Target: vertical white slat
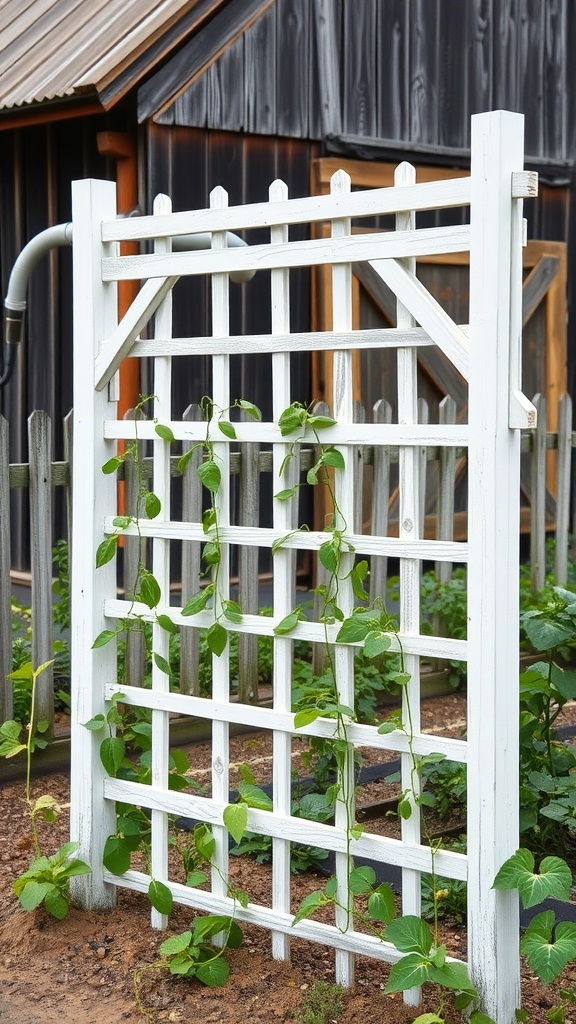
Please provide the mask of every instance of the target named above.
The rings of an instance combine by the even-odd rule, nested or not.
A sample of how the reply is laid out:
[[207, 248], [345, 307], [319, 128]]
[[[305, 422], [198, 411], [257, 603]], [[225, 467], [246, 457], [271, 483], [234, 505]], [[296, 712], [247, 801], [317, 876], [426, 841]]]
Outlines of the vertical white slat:
[[[128, 686], [142, 686], [145, 674], [146, 656], [143, 631], [137, 623], [138, 628], [132, 628], [127, 632], [125, 644], [124, 677], [119, 683]], [[125, 594], [128, 599], [135, 597], [135, 589], [140, 561], [145, 562], [147, 542], [145, 538], [134, 536], [124, 536], [123, 541], [123, 570]], [[130, 458], [124, 462], [124, 498], [125, 514], [135, 516], [142, 515], [144, 510], [139, 510], [141, 476], [137, 462]], [[142, 418], [142, 412], [135, 413], [134, 408], [126, 411], [124, 419]], [[144, 457], [144, 443], [138, 441], [138, 461]]]
[[518, 571], [520, 431], [509, 428], [509, 367], [510, 337], [516, 337], [518, 325], [511, 322], [511, 289], [516, 292], [512, 306], [517, 309], [521, 277], [520, 231], [521, 201], [511, 201], [511, 173], [523, 169], [523, 116], [503, 111], [473, 116], [472, 130], [470, 297], [469, 449], [468, 684], [468, 951], [471, 974], [488, 1014], [501, 1024], [512, 1024], [520, 998], [519, 971], [519, 916], [517, 892], [493, 891], [492, 884], [500, 866], [518, 846], [518, 649]]
[[[152, 710], [152, 725], [151, 784], [160, 788], [168, 788], [169, 754], [169, 713], [163, 710]], [[160, 518], [166, 521], [170, 520], [170, 445], [159, 437], [153, 443], [153, 490], [161, 504]], [[154, 809], [151, 813], [151, 874], [155, 880], [165, 882], [168, 878], [168, 813]], [[161, 424], [171, 421], [171, 381], [172, 375], [171, 356], [154, 358], [154, 419]], [[162, 604], [169, 605], [170, 580], [170, 541], [155, 536], [152, 541], [152, 573], [160, 587]], [[156, 311], [154, 322], [155, 336], [168, 339], [172, 336], [172, 293], [171, 290]], [[169, 663], [169, 633], [154, 622], [152, 628], [152, 648], [154, 653]], [[152, 690], [167, 694], [170, 689], [170, 677], [152, 660]], [[170, 214], [172, 209], [171, 199], [164, 195], [158, 195], [154, 201], [154, 214]], [[164, 929], [169, 919], [152, 907], [151, 914], [152, 928]], [[154, 251], [160, 253], [171, 252], [171, 238], [155, 240]]]
[[[276, 729], [273, 733], [273, 797], [275, 814], [288, 816], [291, 812], [291, 735]], [[288, 637], [275, 636], [273, 643], [273, 706], [275, 711], [288, 713], [291, 709], [291, 689], [293, 654], [293, 643]], [[280, 548], [274, 556], [273, 597], [274, 618], [279, 621], [291, 612], [295, 598], [295, 552]], [[273, 838], [272, 882], [272, 905], [274, 909], [290, 913], [290, 841]], [[286, 268], [271, 271], [271, 329], [273, 334], [290, 332], [289, 272]], [[290, 353], [274, 353], [272, 360], [273, 420], [277, 422], [281, 414], [291, 403], [291, 366]], [[280, 443], [273, 446], [273, 493], [294, 485], [298, 479], [299, 457], [292, 459], [284, 475], [280, 477], [281, 465], [291, 449], [287, 443]], [[297, 498], [284, 502], [273, 499], [273, 527], [287, 534], [293, 528]], [[290, 954], [290, 940], [288, 935], [276, 932], [272, 936], [272, 954], [275, 959], [288, 959]], [[270, 185], [269, 202], [278, 202], [288, 199], [288, 189], [284, 182], [277, 180]], [[271, 228], [271, 242], [280, 244], [288, 241], [288, 227], [281, 225]]]
[[[31, 541], [32, 662], [35, 669], [53, 658], [52, 636], [52, 496], [51, 473], [51, 422], [45, 411], [35, 410], [28, 419], [29, 462], [30, 469], [29, 496]], [[52, 739], [54, 727], [54, 700], [53, 667], [51, 664], [37, 679], [35, 721], [47, 721], [46, 738]]]
[[[215, 719], [212, 724], [212, 794], [214, 799], [225, 804], [229, 802], [229, 724]], [[229, 444], [215, 441], [218, 430], [215, 422], [211, 427], [211, 435], [214, 439], [214, 454], [221, 472], [221, 485], [214, 499], [218, 512], [218, 523], [224, 527], [230, 523], [230, 469]], [[229, 276], [224, 273], [212, 274], [212, 331], [214, 336], [223, 337], [229, 335]], [[213, 385], [212, 389], [216, 418], [221, 410], [228, 410], [230, 403], [230, 383], [229, 356], [217, 355], [212, 358]], [[212, 888], [216, 895], [226, 895], [228, 867], [228, 831], [223, 827], [213, 827], [216, 846], [212, 876]], [[230, 696], [229, 647], [229, 642], [219, 657], [213, 656], [213, 698], [218, 701], [228, 701]], [[215, 615], [221, 615], [223, 601], [229, 598], [229, 571], [230, 561], [228, 548], [224, 543], [221, 547], [221, 561], [217, 569], [218, 585], [214, 600]], [[228, 206], [228, 193], [219, 185], [210, 193], [210, 208], [223, 209]], [[217, 250], [225, 248], [227, 243], [225, 231], [212, 233], [212, 249]]]
[[[426, 489], [428, 466], [428, 447], [425, 445], [419, 447], [419, 520], [422, 536], [424, 535], [424, 531], [426, 500]], [[418, 398], [418, 423], [422, 425], [428, 424], [429, 420], [429, 407], [427, 401], [423, 398]]]
[[[437, 540], [453, 541], [454, 525], [454, 499], [456, 456], [456, 450], [452, 447], [441, 447], [439, 457], [438, 501]], [[440, 403], [439, 410], [439, 424], [454, 424], [456, 420], [456, 404], [452, 396], [446, 395]], [[436, 575], [441, 583], [445, 583], [450, 580], [452, 573], [452, 565], [447, 562], [437, 562], [435, 568]]]
[[[375, 444], [373, 458], [372, 504], [371, 513], [371, 529], [374, 536], [386, 536], [388, 531], [388, 511], [390, 492], [390, 454], [389, 447]], [[387, 586], [387, 556], [373, 555], [370, 561], [370, 600], [371, 606], [378, 598], [386, 606]], [[391, 423], [392, 417], [392, 409], [390, 403], [384, 399], [379, 399], [375, 404], [373, 410], [373, 420], [378, 423]]]
[[71, 601], [71, 840], [79, 842], [78, 856], [90, 864], [92, 873], [70, 879], [74, 900], [85, 909], [113, 907], [116, 887], [103, 881], [102, 855], [106, 838], [115, 831], [115, 804], [102, 798], [105, 771], [99, 758], [100, 734], [85, 729], [83, 723], [105, 711], [103, 689], [106, 682], [115, 681], [117, 671], [115, 642], [93, 651], [93, 640], [105, 629], [114, 628], [103, 612], [105, 598], [116, 596], [116, 559], [95, 570], [96, 549], [103, 539], [104, 518], [116, 505], [116, 476], [102, 474], [99, 468], [115, 454], [116, 442], [103, 439], [103, 421], [116, 418], [116, 404], [109, 400], [107, 389], [94, 392], [94, 361], [101, 341], [109, 337], [117, 323], [117, 284], [101, 282], [101, 258], [116, 253], [117, 246], [101, 244], [100, 221], [116, 217], [115, 182], [87, 180], [72, 183], [72, 198], [74, 234], [73, 263], [74, 325], [74, 398], [73, 509]]
[[[401, 540], [413, 541], [421, 537], [420, 506], [420, 477], [419, 454], [414, 446], [399, 450], [399, 536]], [[399, 625], [401, 634], [415, 635], [420, 633], [420, 579], [421, 565], [419, 559], [400, 559], [400, 592]], [[406, 425], [417, 424], [418, 418], [417, 352], [415, 348], [400, 348], [397, 355], [398, 375], [398, 423]], [[411, 676], [410, 681], [403, 691], [403, 721], [405, 729], [415, 734], [420, 732], [420, 672], [419, 657], [412, 655], [405, 655], [405, 671]], [[405, 867], [402, 872], [402, 913], [419, 916], [421, 908], [421, 891], [420, 872]], [[420, 813], [418, 806], [411, 795], [412, 815], [401, 824], [402, 840], [418, 844], [421, 838]], [[419, 780], [410, 754], [402, 754], [401, 759], [401, 789], [418, 796]], [[404, 161], [396, 168], [394, 181], [397, 188], [415, 183], [415, 168]], [[410, 230], [415, 228], [415, 215], [411, 211], [396, 215], [396, 230]], [[397, 328], [414, 327], [414, 319], [401, 303], [397, 301]], [[417, 1006], [421, 999], [419, 987], [405, 992], [405, 1002]], [[415, 260], [407, 259], [402, 262], [410, 272], [415, 273]]]
[[567, 581], [567, 569], [569, 536], [570, 492], [572, 441], [572, 400], [570, 395], [564, 394], [559, 398], [557, 435], [558, 439], [557, 468], [556, 521], [555, 568], [555, 578], [558, 585], [565, 586]]
[[[181, 692], [196, 696], [200, 696], [199, 673], [199, 630], [191, 626], [181, 630], [180, 687]], [[182, 488], [182, 518], [184, 522], [200, 522], [202, 514], [202, 489], [197, 473], [201, 458], [201, 449], [197, 448], [190, 458], [183, 475]], [[201, 561], [201, 545], [195, 541], [187, 541], [182, 543], [182, 566], [181, 571], [182, 593], [182, 606], [198, 589]], [[191, 405], [184, 411], [183, 421], [197, 421], [202, 419], [202, 412], [199, 406]], [[192, 446], [192, 442], [184, 442], [182, 450], [184, 455]]]
[[537, 424], [532, 433], [531, 468], [530, 477], [531, 482], [530, 505], [530, 547], [531, 581], [532, 590], [537, 593], [544, 589], [546, 573], [546, 468], [547, 460], [546, 445], [547, 441], [546, 424], [546, 398], [539, 394], [533, 397], [533, 403], [537, 411]]
[[[334, 417], [340, 424], [352, 423], [354, 415], [353, 400], [353, 363], [351, 350], [333, 352]], [[337, 529], [349, 531], [353, 529], [355, 504], [355, 470], [353, 450], [348, 447], [342, 451], [346, 468], [334, 471], [334, 489], [339, 511], [334, 518], [334, 525]], [[348, 263], [332, 267], [332, 307], [333, 329], [337, 331], [350, 331], [352, 327], [352, 269]], [[342, 772], [343, 798], [336, 799], [335, 826], [346, 829], [354, 824], [354, 747], [349, 743]], [[337, 645], [333, 653], [337, 691], [340, 702], [354, 709], [354, 650], [344, 645]], [[345, 853], [335, 853], [336, 876], [338, 881], [337, 897], [341, 906], [336, 908], [336, 924], [344, 931], [350, 924], [350, 912], [352, 900], [348, 884], [349, 873], [353, 865], [352, 858]], [[353, 564], [353, 555], [345, 554], [341, 558], [338, 603], [345, 617], [351, 614], [354, 604], [353, 592], [350, 580], [345, 578]], [[346, 952], [336, 950], [336, 982], [346, 987], [352, 985], [354, 978], [354, 956]], [[330, 195], [345, 194], [351, 192], [351, 178], [345, 171], [338, 171], [331, 177]], [[351, 232], [350, 219], [332, 221], [331, 234], [335, 238], [347, 237]]]
[[[259, 445], [255, 443], [240, 444], [240, 485], [239, 490], [240, 526], [257, 527], [259, 522], [260, 482]], [[246, 703], [258, 703], [258, 638], [256, 634], [241, 633], [238, 638], [238, 701]], [[259, 602], [259, 582], [258, 575], [259, 549], [254, 546], [242, 545], [238, 553], [239, 579], [238, 591], [239, 595], [239, 603], [244, 613], [257, 614]], [[251, 420], [250, 415], [242, 410], [240, 419]]]
[[13, 695], [12, 682], [5, 677], [12, 671], [11, 595], [10, 570], [11, 566], [10, 543], [10, 493], [9, 470], [9, 433], [8, 422], [0, 415], [0, 521], [2, 525], [0, 532], [0, 723], [13, 718]]
[[71, 571], [71, 566], [72, 552], [71, 547], [72, 525], [72, 481], [73, 437], [73, 413], [72, 410], [64, 417], [63, 424], [63, 435], [64, 459], [68, 469], [68, 478], [66, 490], [66, 510], [67, 532], [66, 537], [68, 545], [69, 574]]

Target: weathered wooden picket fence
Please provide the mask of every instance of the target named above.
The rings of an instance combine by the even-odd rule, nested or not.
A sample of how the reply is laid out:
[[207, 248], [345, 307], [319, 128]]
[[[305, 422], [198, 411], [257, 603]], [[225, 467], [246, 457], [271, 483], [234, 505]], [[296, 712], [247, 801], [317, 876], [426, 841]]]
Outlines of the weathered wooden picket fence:
[[[181, 904], [236, 917], [271, 930], [273, 956], [287, 959], [291, 934], [335, 947], [337, 981], [351, 983], [356, 952], [393, 963], [403, 955], [392, 945], [356, 930], [349, 915], [351, 854], [402, 867], [403, 912], [419, 915], [422, 871], [468, 880], [468, 967], [488, 1011], [501, 1024], [512, 1024], [519, 1001], [518, 904], [516, 894], [493, 890], [495, 873], [516, 848], [518, 836], [518, 696], [512, 682], [517, 672], [520, 429], [534, 425], [535, 410], [520, 390], [522, 199], [535, 193], [534, 177], [523, 172], [523, 118], [501, 111], [472, 118], [471, 177], [418, 185], [412, 167], [399, 167], [394, 188], [352, 193], [348, 175], [336, 173], [329, 196], [290, 200], [281, 181], [271, 185], [270, 203], [229, 209], [223, 189], [213, 190], [209, 210], [172, 214], [168, 197], [157, 197], [152, 217], [118, 219], [113, 182], [74, 183], [74, 475], [82, 484], [74, 489], [72, 561], [72, 747], [71, 832], [93, 873], [73, 880], [75, 897], [85, 906], [112, 907], [118, 885], [146, 892], [152, 878], [165, 883]], [[293, 609], [295, 550], [318, 553], [328, 536], [322, 529], [294, 533], [294, 498], [272, 501], [272, 527], [241, 527], [230, 518], [230, 438], [217, 433], [216, 417], [209, 422], [218, 467], [218, 562], [215, 608], [188, 617], [169, 603], [171, 542], [203, 542], [206, 523], [174, 518], [170, 500], [170, 446], [205, 442], [207, 425], [174, 418], [170, 400], [172, 364], [183, 354], [212, 360], [212, 400], [217, 411], [230, 408], [230, 357], [241, 350], [268, 356], [272, 369], [273, 421], [236, 424], [237, 437], [243, 444], [270, 445], [277, 477], [294, 443], [316, 444], [313, 430], [293, 438], [282, 435], [278, 419], [290, 403], [290, 351], [334, 351], [334, 424], [323, 431], [323, 443], [338, 446], [334, 485], [344, 549], [337, 600], [344, 615], [352, 613], [351, 553], [400, 559], [399, 631], [389, 636], [393, 648], [402, 651], [407, 675], [403, 728], [383, 735], [374, 727], [347, 722], [344, 774], [351, 800], [337, 802], [334, 826], [291, 815], [291, 745], [295, 727], [291, 706], [292, 642], [329, 643], [340, 703], [354, 706], [354, 646], [337, 640], [338, 625], [301, 619], [275, 633]], [[222, 815], [229, 800], [229, 727], [236, 723], [270, 730], [273, 737], [273, 811], [248, 810], [248, 829], [273, 838], [271, 904], [239, 907], [228, 894], [228, 835]], [[99, 755], [100, 738], [82, 725], [102, 711], [118, 691], [115, 644], [94, 644], [95, 638], [126, 617], [142, 616], [151, 623], [155, 658], [150, 689], [122, 685], [123, 705], [152, 710], [151, 786], [107, 776]], [[167, 615], [183, 630], [212, 627], [216, 613], [223, 631], [274, 637], [273, 706], [231, 703], [228, 645], [212, 661], [212, 699], [171, 691], [164, 665], [170, 639], [157, 617]], [[101, 472], [121, 440], [153, 443], [153, 488], [161, 509], [155, 519], [128, 526], [124, 534], [149, 538], [157, 597], [153, 604], [118, 598], [114, 560], [94, 571], [94, 552], [116, 530], [117, 488], [114, 477]], [[468, 765], [467, 855], [423, 844], [416, 806], [413, 755], [441, 753]], [[403, 789], [412, 794], [415, 813], [401, 823], [400, 840], [365, 832], [351, 844], [354, 748], [399, 751]], [[423, 535], [419, 468], [421, 448], [468, 449], [468, 540], [429, 540]], [[420, 732], [420, 661], [424, 656], [467, 660], [469, 712], [466, 741]], [[398, 537], [354, 532], [358, 450], [364, 446], [399, 449]], [[468, 584], [468, 637], [466, 641], [421, 634], [419, 580], [423, 562], [466, 563]], [[335, 851], [338, 903], [332, 925], [304, 919], [295, 926], [290, 887], [290, 842], [304, 842]], [[416, 348], [436, 343], [468, 383], [468, 423], [418, 424]], [[398, 349], [398, 415], [394, 423], [358, 424], [353, 420], [354, 364], [350, 352], [362, 345]], [[200, 797], [168, 790], [169, 720], [174, 712], [212, 722], [212, 796]], [[243, 613], [239, 620], [225, 620], [223, 610], [230, 591], [229, 552], [232, 546], [275, 548], [272, 617]], [[194, 818], [211, 825], [215, 843], [210, 891], [183, 885], [169, 876], [168, 823], [170, 814]], [[457, 326], [415, 278], [418, 255], [470, 251], [470, 324]], [[332, 276], [332, 329], [321, 335], [290, 333], [290, 267], [330, 265]], [[151, 810], [150, 874], [128, 869], [120, 878], [103, 868], [105, 838], [115, 831], [117, 800]], [[231, 336], [227, 275], [237, 269], [270, 272], [271, 334], [255, 337]], [[367, 260], [397, 296], [397, 328], [352, 330], [352, 263]], [[188, 275], [209, 275], [212, 292], [212, 323], [209, 337], [173, 338], [171, 286]], [[153, 361], [153, 420], [133, 423], [117, 419], [115, 373], [126, 354]], [[470, 224], [417, 228], [416, 211], [470, 207]], [[191, 231], [212, 233], [211, 252], [171, 253], [171, 237]], [[270, 243], [227, 250], [226, 231], [269, 227]], [[118, 324], [115, 282], [126, 279], [143, 282], [131, 308]], [[351, 219], [395, 214], [395, 231], [352, 233]], [[290, 242], [290, 224], [330, 224], [330, 237]], [[335, 720], [317, 718], [300, 732], [335, 739]], [[150, 240], [152, 253], [119, 257], [119, 241]], [[153, 925], [164, 928], [167, 919], [154, 909]]]
[[[0, 418], [0, 643], [0, 722], [12, 716], [11, 685], [5, 680], [12, 667], [11, 597], [16, 583], [29, 587], [33, 664], [42, 665], [53, 657], [52, 611], [53, 555], [52, 513], [54, 492], [58, 487], [65, 491], [68, 525], [71, 521], [72, 412], [64, 420], [64, 459], [52, 462], [52, 425], [46, 412], [34, 411], [28, 423], [30, 462], [10, 465], [8, 457], [9, 425]], [[538, 428], [522, 431], [521, 448], [530, 498], [521, 508], [521, 532], [530, 536], [529, 559], [531, 580], [535, 592], [543, 587], [546, 568], [546, 540], [555, 539], [553, 571], [557, 583], [565, 585], [573, 544], [571, 499], [572, 463], [576, 434], [572, 429], [572, 401], [570, 395], [561, 396], [554, 419], [559, 430], [546, 431], [546, 400], [539, 394], [532, 399], [539, 412]], [[422, 447], [420, 462], [420, 493], [423, 499], [424, 536], [448, 540], [466, 530], [466, 511], [455, 512], [455, 494], [458, 476], [466, 466], [466, 451]], [[398, 464], [398, 448], [365, 446], [362, 450], [363, 474], [359, 475], [355, 499], [355, 532], [396, 533], [399, 526], [391, 488], [390, 468]], [[238, 525], [249, 527], [258, 522], [261, 475], [273, 473], [272, 453], [253, 444], [231, 453], [230, 472], [238, 481]], [[27, 490], [30, 532], [30, 572], [11, 572], [10, 545], [10, 491]], [[247, 611], [256, 613], [261, 604], [261, 582], [270, 580], [267, 572], [258, 574], [257, 550], [243, 547], [238, 554], [237, 583], [239, 604]], [[255, 638], [245, 633], [239, 637], [238, 698], [244, 703], [258, 700], [258, 659]], [[183, 602], [197, 589], [200, 566], [199, 543], [182, 548], [179, 565], [173, 566], [172, 599], [180, 595]], [[180, 692], [198, 695], [200, 650], [196, 630], [183, 632], [178, 679]], [[141, 633], [131, 633], [126, 653], [125, 678], [128, 685], [141, 686], [144, 669], [144, 647]], [[182, 496], [184, 517], [192, 521], [200, 517], [201, 492], [192, 463], [185, 473], [189, 485]], [[49, 669], [42, 678], [38, 716], [52, 724], [54, 715], [53, 674]], [[387, 556], [371, 557], [370, 598], [386, 594]], [[119, 469], [119, 478], [125, 482], [125, 510], [134, 512], [138, 483], [132, 462]], [[138, 555], [133, 538], [126, 538], [120, 585], [126, 591], [135, 577], [134, 560]], [[455, 421], [458, 413], [451, 396], [444, 397], [439, 413], [442, 422]], [[371, 410], [375, 423], [390, 417], [390, 404], [383, 398]], [[314, 461], [312, 448], [300, 450], [301, 471], [307, 471]], [[449, 562], [436, 565], [439, 577], [445, 581], [451, 572]], [[312, 586], [311, 566], [302, 566], [302, 585]], [[419, 420], [430, 422], [426, 402], [419, 402]], [[355, 419], [361, 423], [370, 418], [362, 407], [355, 405]], [[197, 418], [201, 410], [190, 406], [182, 420]], [[171, 468], [173, 477], [180, 477], [174, 455]], [[143, 458], [143, 470], [151, 472], [151, 459]], [[361, 521], [367, 504], [370, 515], [368, 524]], [[363, 490], [368, 492], [368, 501], [363, 503]]]

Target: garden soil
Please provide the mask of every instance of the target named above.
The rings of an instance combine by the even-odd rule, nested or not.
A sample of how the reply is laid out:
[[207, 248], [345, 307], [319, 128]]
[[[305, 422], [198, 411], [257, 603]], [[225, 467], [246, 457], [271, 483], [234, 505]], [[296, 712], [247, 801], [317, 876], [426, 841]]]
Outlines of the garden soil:
[[[21, 783], [13, 782], [0, 786], [0, 1024], [117, 1024], [122, 1021], [179, 1022], [194, 1020], [224, 1024], [299, 1022], [305, 1001], [316, 982], [334, 983], [334, 953], [328, 949], [293, 939], [291, 963], [271, 960], [269, 935], [265, 930], [246, 926], [243, 946], [226, 954], [230, 964], [230, 977], [224, 989], [209, 989], [194, 980], [171, 978], [165, 969], [155, 968], [160, 942], [169, 935], [185, 931], [192, 917], [188, 908], [176, 907], [166, 933], [158, 933], [149, 926], [149, 903], [143, 895], [119, 889], [116, 909], [106, 912], [84, 912], [73, 908], [68, 917], [59, 923], [40, 910], [30, 914], [19, 908], [12, 893], [12, 880], [27, 867], [31, 856], [31, 839]], [[358, 958], [355, 985], [343, 995], [341, 1013], [314, 1018], [314, 1024], [409, 1024], [417, 1012], [404, 1005], [401, 995], [385, 995], [387, 966], [367, 958]], [[230, 858], [235, 883], [246, 888], [253, 902], [268, 902], [270, 889], [270, 869], [243, 858]], [[531, 1024], [547, 1024], [546, 1012], [554, 1003], [554, 992], [540, 985], [527, 968], [523, 966], [523, 1004]], [[424, 716], [443, 724], [453, 723], [453, 735], [462, 729], [463, 699], [453, 695], [428, 701]], [[270, 756], [261, 750], [261, 738], [244, 736], [232, 739], [231, 760], [234, 764], [246, 762], [266, 767]], [[65, 806], [69, 800], [68, 777], [60, 774], [34, 780], [34, 796], [48, 792]], [[42, 846], [48, 855], [69, 837], [66, 806], [55, 824], [42, 826]], [[441, 937], [452, 955], [465, 957], [465, 933], [456, 921], [445, 920]], [[293, 879], [294, 905], [306, 894], [323, 885], [324, 880], [309, 873]], [[426, 990], [420, 1012], [438, 1010], [439, 992]], [[564, 986], [576, 983], [576, 968], [567, 968], [560, 982]], [[446, 1005], [443, 1012], [447, 1024], [459, 1022], [462, 1016]], [[189, 750], [192, 759], [200, 757], [202, 746]], [[576, 1011], [565, 1020], [576, 1024]]]

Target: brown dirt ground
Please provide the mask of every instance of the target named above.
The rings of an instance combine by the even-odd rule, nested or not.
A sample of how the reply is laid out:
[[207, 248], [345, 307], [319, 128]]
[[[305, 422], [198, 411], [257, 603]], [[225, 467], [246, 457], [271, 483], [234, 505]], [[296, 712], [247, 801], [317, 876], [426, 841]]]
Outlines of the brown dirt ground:
[[[182, 906], [175, 909], [167, 933], [158, 933], [149, 926], [149, 902], [141, 895], [119, 888], [116, 908], [109, 912], [85, 912], [75, 909], [60, 923], [39, 911], [29, 914], [19, 908], [11, 891], [13, 878], [28, 867], [31, 844], [22, 784], [12, 782], [0, 788], [0, 1023], [5, 1024], [59, 1024], [63, 1019], [85, 1024], [116, 1024], [121, 1020], [182, 1021], [193, 1019], [222, 1024], [297, 1022], [305, 995], [317, 981], [334, 982], [334, 958], [332, 950], [293, 939], [291, 964], [270, 959], [270, 937], [266, 930], [246, 927], [244, 946], [228, 953], [230, 978], [224, 989], [207, 989], [195, 981], [173, 979], [164, 970], [145, 970], [140, 986], [140, 999], [146, 1015], [138, 1008], [134, 984], [134, 973], [156, 960], [160, 943], [167, 935], [187, 929], [192, 913]], [[403, 1004], [401, 996], [384, 995], [387, 967], [367, 958], [358, 958], [355, 986], [344, 994], [341, 1024], [409, 1024], [417, 1013]], [[460, 694], [423, 702], [424, 729], [433, 721], [442, 722], [442, 733], [458, 735], [464, 726], [465, 700]], [[241, 736], [231, 741], [231, 764], [252, 763], [258, 782], [267, 782], [271, 756], [262, 736]], [[246, 887], [253, 902], [265, 901], [270, 888], [270, 868], [231, 857], [231, 871], [237, 884]], [[523, 1003], [531, 1024], [547, 1024], [546, 1011], [555, 1003], [554, 992], [540, 985], [524, 965], [523, 970]], [[34, 782], [34, 796], [49, 792], [65, 805], [68, 798], [68, 777], [57, 773]], [[44, 851], [49, 854], [68, 838], [67, 809], [53, 826], [43, 826]], [[442, 938], [453, 955], [465, 956], [465, 934], [454, 920], [444, 923]], [[322, 885], [324, 880], [309, 874], [293, 879], [295, 906], [305, 894]], [[207, 748], [189, 748], [195, 777], [201, 782]], [[419, 1012], [438, 1010], [438, 992], [427, 990]], [[455, 1024], [463, 1018], [449, 1006], [444, 1008], [446, 1024]], [[576, 983], [576, 966], [570, 966], [561, 980], [563, 986]], [[391, 792], [376, 788], [369, 799], [383, 798]], [[576, 1011], [565, 1020], [576, 1024]], [[332, 1024], [330, 1016], [317, 1024]]]

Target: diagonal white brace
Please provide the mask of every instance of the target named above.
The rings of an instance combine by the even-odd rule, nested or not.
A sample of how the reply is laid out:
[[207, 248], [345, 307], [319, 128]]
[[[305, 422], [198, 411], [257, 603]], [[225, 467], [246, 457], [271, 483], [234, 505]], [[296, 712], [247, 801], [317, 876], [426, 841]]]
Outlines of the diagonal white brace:
[[466, 335], [425, 288], [417, 278], [394, 259], [370, 261], [370, 265], [390, 288], [415, 319], [450, 360], [466, 380], [468, 379], [469, 343]]
[[124, 316], [110, 337], [104, 341], [94, 364], [94, 384], [96, 391], [101, 391], [108, 383], [124, 358], [128, 355], [131, 347], [141, 331], [178, 279], [176, 276], [146, 281]]

